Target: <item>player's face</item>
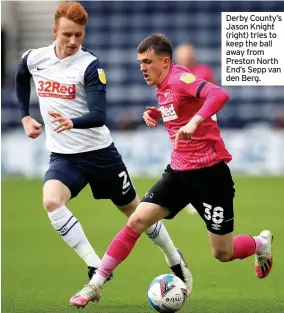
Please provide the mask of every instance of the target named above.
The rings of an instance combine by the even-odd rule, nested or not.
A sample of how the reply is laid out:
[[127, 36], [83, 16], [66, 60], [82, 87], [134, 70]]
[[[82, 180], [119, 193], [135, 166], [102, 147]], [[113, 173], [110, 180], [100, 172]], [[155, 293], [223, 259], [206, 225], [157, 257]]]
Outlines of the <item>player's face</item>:
[[171, 62], [170, 58], [168, 57], [163, 56], [155, 54], [154, 50], [149, 50], [143, 53], [138, 53], [138, 61], [140, 64], [140, 70], [143, 74], [145, 80], [148, 85], [159, 85], [159, 84], [164, 76], [165, 71], [167, 70]]
[[193, 66], [195, 62], [195, 55], [193, 47], [184, 45], [185, 46], [179, 46], [176, 50], [175, 55], [175, 59], [176, 63], [184, 66], [189, 67]]
[[78, 50], [84, 38], [85, 32], [85, 26], [83, 25], [78, 24], [64, 17], [61, 17], [57, 25], [53, 27], [53, 32], [60, 50], [62, 54], [63, 52], [64, 57], [66, 57], [75, 54]]

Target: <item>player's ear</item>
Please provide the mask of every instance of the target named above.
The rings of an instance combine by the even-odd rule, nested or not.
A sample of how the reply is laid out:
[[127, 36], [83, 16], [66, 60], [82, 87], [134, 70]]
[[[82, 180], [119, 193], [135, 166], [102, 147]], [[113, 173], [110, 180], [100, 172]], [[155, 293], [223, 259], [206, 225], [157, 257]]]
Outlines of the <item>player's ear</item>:
[[163, 64], [164, 68], [168, 67], [168, 66], [171, 62], [171, 61], [170, 57], [167, 56], [163, 58]]
[[54, 25], [52, 29], [53, 30], [53, 34], [56, 38], [57, 34], [57, 27], [55, 26]]

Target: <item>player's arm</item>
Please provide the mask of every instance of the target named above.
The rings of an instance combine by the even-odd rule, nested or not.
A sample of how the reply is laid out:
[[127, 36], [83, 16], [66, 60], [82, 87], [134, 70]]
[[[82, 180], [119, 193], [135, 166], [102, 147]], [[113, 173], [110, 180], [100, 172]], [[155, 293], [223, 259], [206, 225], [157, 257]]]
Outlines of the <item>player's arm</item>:
[[188, 83], [181, 81], [179, 87], [183, 90], [181, 90], [183, 94], [194, 97], [200, 99], [205, 99], [204, 103], [200, 109], [193, 118], [193, 120], [198, 121], [198, 124], [204, 120], [214, 115], [221, 110], [229, 99], [229, 94], [222, 88], [218, 86], [206, 81], [199, 78], [196, 78], [193, 82]]
[[209, 82], [205, 81], [201, 82], [196, 91], [196, 98], [205, 99], [205, 101], [203, 105], [200, 109], [196, 114], [196, 116], [201, 117], [203, 121], [204, 120], [211, 117], [220, 111], [228, 101], [229, 99], [229, 94], [222, 88]]
[[146, 111], [143, 114], [143, 118], [148, 127], [157, 127], [158, 125], [158, 121], [162, 118], [161, 111], [161, 110], [155, 107], [146, 107]]
[[28, 51], [23, 57], [17, 68], [15, 76], [15, 85], [17, 98], [20, 108], [21, 114], [21, 118], [27, 117], [30, 116], [29, 110], [30, 98], [31, 89], [30, 80], [32, 76], [28, 68], [27, 61], [29, 53]]
[[179, 87], [182, 94], [190, 96], [201, 99], [205, 99], [204, 103], [200, 109], [185, 126], [181, 127], [176, 134], [176, 147], [180, 137], [184, 139], [190, 139], [194, 133], [199, 124], [203, 122], [205, 119], [209, 118], [214, 115], [221, 110], [229, 99], [229, 95], [224, 89], [206, 81], [193, 77], [192, 81], [188, 78], [185, 82], [181, 81]]
[[30, 82], [31, 76], [32, 76], [30, 72], [27, 64], [28, 58], [30, 51], [29, 51], [23, 55], [22, 59], [17, 68], [15, 76], [15, 86], [17, 99], [20, 107], [21, 115], [21, 120], [25, 130], [27, 136], [34, 139], [38, 137], [41, 133], [41, 124], [40, 124], [30, 116], [29, 108], [30, 100], [31, 87]]
[[73, 128], [79, 128], [83, 129], [96, 127], [100, 127], [104, 125], [106, 120], [106, 82], [105, 75], [103, 70], [98, 68], [99, 66], [98, 60], [95, 60], [88, 66], [85, 72], [84, 82], [85, 86], [86, 99], [89, 111], [89, 112], [81, 117], [77, 118], [72, 118]]

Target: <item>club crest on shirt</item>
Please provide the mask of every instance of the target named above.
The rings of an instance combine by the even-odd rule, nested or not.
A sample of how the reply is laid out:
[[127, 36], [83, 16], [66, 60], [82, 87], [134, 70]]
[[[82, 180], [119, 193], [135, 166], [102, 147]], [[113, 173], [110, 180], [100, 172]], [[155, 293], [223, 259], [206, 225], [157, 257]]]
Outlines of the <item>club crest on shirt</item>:
[[187, 84], [193, 83], [196, 79], [196, 78], [193, 74], [189, 73], [185, 73], [181, 75], [180, 80], [186, 83]]
[[100, 79], [101, 83], [106, 84], [106, 77], [105, 73], [103, 69], [98, 69], [99, 81]]

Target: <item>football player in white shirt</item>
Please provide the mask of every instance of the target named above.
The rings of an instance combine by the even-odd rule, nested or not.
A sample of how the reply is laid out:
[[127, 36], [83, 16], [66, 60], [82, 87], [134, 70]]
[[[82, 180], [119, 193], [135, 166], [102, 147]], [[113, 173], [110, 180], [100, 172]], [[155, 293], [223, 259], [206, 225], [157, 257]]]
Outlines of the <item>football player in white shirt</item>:
[[[41, 125], [31, 117], [29, 112], [30, 86], [30, 77], [34, 80], [45, 128], [47, 149], [51, 152], [50, 163], [44, 178], [43, 197], [43, 204], [53, 227], [69, 246], [73, 248], [86, 263], [90, 280], [99, 265], [100, 259], [86, 237], [80, 223], [65, 205], [77, 195], [89, 183], [95, 199], [109, 199], [128, 217], [132, 214], [138, 205], [139, 201], [125, 165], [113, 142], [109, 130], [105, 125], [106, 113], [106, 77], [97, 57], [81, 46], [85, 33], [88, 16], [81, 4], [74, 1], [59, 3], [54, 16], [55, 24], [53, 31], [55, 42], [50, 46], [27, 51], [23, 56], [16, 73], [16, 91], [22, 114], [22, 122], [26, 135], [35, 140], [41, 133]], [[163, 252], [167, 262], [174, 274], [181, 278], [187, 284], [191, 284], [192, 278], [180, 251], [176, 249], [163, 224], [159, 221], [147, 230], [146, 234]]]

